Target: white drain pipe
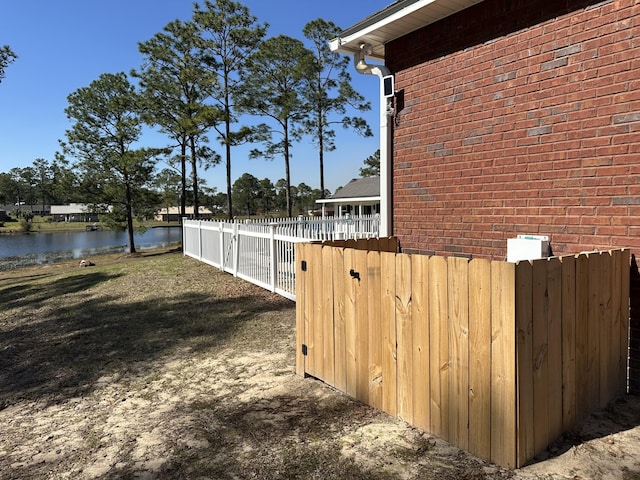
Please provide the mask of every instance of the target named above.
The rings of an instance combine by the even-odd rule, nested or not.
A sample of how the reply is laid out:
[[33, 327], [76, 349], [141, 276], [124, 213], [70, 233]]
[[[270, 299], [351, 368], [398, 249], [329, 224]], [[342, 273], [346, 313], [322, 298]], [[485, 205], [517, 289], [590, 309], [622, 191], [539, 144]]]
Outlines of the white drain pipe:
[[384, 65], [368, 65], [365, 57], [372, 54], [372, 48], [370, 44], [362, 44], [359, 52], [354, 55], [354, 65], [357, 72], [361, 74], [378, 76], [380, 83], [380, 195], [381, 199], [380, 208], [380, 224], [379, 237], [386, 237], [391, 236], [393, 232], [392, 223], [392, 131], [389, 120], [393, 113], [393, 92], [385, 92], [385, 77], [390, 77], [390, 70]]

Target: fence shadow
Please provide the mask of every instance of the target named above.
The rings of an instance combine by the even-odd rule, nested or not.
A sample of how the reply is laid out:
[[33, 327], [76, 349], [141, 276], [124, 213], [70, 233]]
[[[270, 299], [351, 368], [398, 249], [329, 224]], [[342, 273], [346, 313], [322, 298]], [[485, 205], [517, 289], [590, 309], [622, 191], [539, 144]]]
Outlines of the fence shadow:
[[562, 455], [572, 448], [585, 442], [629, 430], [640, 426], [640, 283], [640, 270], [635, 255], [631, 253], [630, 272], [630, 296], [629, 300], [630, 312], [629, 361], [629, 394], [621, 396], [611, 402], [604, 408], [595, 412], [569, 432], [565, 433], [542, 454], [536, 457], [533, 462], [541, 461]]
[[634, 429], [640, 426], [640, 395], [624, 395], [610, 402], [607, 407], [592, 414], [572, 430], [564, 434], [544, 451], [527, 464], [532, 464], [558, 457], [566, 453], [575, 447], [590, 441], [605, 438], [614, 434]]

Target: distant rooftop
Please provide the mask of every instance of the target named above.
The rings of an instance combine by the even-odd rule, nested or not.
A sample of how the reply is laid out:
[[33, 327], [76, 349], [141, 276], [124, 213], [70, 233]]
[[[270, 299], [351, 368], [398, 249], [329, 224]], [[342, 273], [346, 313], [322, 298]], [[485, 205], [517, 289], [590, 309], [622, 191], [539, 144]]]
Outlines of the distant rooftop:
[[369, 197], [380, 197], [380, 179], [379, 175], [374, 177], [369, 177], [353, 179], [341, 189], [336, 192], [332, 199], [356, 198]]

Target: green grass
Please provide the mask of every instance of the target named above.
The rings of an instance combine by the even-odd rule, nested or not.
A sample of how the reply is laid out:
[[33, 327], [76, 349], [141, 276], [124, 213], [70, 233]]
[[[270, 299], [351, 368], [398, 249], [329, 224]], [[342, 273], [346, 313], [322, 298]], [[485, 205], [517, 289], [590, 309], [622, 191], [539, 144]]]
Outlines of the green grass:
[[[85, 231], [88, 225], [93, 225], [94, 222], [54, 222], [50, 221], [50, 217], [35, 216], [31, 223], [31, 232], [35, 233], [42, 232], [58, 232], [81, 231]], [[5, 221], [3, 225], [0, 225], [0, 233], [23, 233], [24, 231], [19, 221], [15, 219], [11, 221]], [[180, 224], [176, 222], [171, 223], [155, 221], [147, 221], [137, 225], [143, 225], [147, 228], [151, 228], [161, 226], [177, 226]], [[102, 223], [97, 222], [98, 225], [106, 229]]]

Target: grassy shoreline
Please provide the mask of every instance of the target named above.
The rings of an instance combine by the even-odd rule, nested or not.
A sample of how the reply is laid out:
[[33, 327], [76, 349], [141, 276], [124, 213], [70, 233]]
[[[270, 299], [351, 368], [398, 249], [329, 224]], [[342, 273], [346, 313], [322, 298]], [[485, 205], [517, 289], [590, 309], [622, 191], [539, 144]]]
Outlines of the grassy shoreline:
[[[35, 217], [31, 223], [31, 229], [28, 233], [23, 229], [20, 222], [16, 220], [4, 222], [4, 225], [0, 226], [0, 235], [5, 234], [43, 233], [58, 232], [63, 232], [86, 231], [87, 227], [95, 224], [107, 231], [108, 229], [104, 224], [99, 222], [54, 222], [47, 220], [50, 217]], [[141, 224], [146, 228], [165, 227], [177, 227], [181, 225], [177, 222], [172, 222], [148, 221]]]

